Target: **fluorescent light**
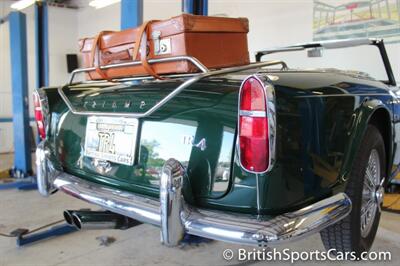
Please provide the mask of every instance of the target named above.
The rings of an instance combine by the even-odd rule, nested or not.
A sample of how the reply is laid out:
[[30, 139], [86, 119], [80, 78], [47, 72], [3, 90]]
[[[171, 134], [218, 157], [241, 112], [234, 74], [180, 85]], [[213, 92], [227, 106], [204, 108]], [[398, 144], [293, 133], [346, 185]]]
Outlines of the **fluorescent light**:
[[35, 0], [21, 0], [17, 2], [12, 4], [11, 7], [13, 9], [21, 10], [26, 8], [32, 5], [37, 1]]
[[105, 7], [110, 5], [115, 4], [121, 1], [122, 0], [92, 0], [89, 4], [89, 6], [94, 7], [97, 9]]

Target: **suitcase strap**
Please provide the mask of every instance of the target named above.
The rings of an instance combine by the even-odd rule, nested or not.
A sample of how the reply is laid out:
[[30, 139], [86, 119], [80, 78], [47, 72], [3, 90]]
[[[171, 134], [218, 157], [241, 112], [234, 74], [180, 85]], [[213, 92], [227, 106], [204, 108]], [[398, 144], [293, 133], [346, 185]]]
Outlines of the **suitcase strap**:
[[135, 43], [135, 49], [133, 53], [133, 59], [136, 60], [137, 54], [140, 47], [141, 54], [140, 52], [140, 56], [141, 55], [140, 59], [143, 67], [146, 71], [146, 72], [152, 76], [157, 79], [165, 79], [157, 74], [154, 70], [152, 66], [148, 63], [147, 56], [147, 37], [149, 33], [149, 26], [154, 22], [159, 21], [157, 20], [149, 20], [151, 21], [146, 21], [142, 26], [140, 30], [137, 38], [139, 38], [138, 42]]
[[147, 40], [148, 30], [146, 29], [142, 34], [140, 49], [141, 49], [141, 59], [142, 65], [148, 74], [149, 74], [155, 78], [158, 79], [162, 80], [165, 79], [165, 78], [158, 75], [154, 70], [152, 66], [148, 63], [147, 56]]
[[[95, 68], [96, 73], [106, 80], [110, 80], [110, 79], [103, 70], [100, 69], [99, 49], [100, 44], [99, 43], [101, 39], [102, 36], [107, 33], [111, 33], [114, 31], [101, 31], [95, 38], [93, 42], [93, 46], [91, 52], [91, 67], [95, 67], [96, 69]], [[91, 79], [93, 79], [89, 71], [88, 73]]]
[[[149, 25], [157, 20], [151, 20], [143, 23], [139, 29], [139, 31], [134, 42], [135, 43], [133, 51], [132, 56], [133, 61], [136, 61], [140, 49], [140, 59], [143, 67], [147, 73], [157, 79], [165, 79], [157, 74], [152, 67], [148, 62], [147, 57], [147, 38]], [[96, 37], [93, 42], [93, 46], [91, 52], [91, 57], [92, 67], [95, 67], [95, 72], [99, 75], [104, 79], [109, 81], [111, 79], [100, 67], [99, 51], [100, 41], [102, 36], [107, 33], [111, 33], [114, 31], [101, 31]], [[94, 78], [89, 73], [90, 78]]]

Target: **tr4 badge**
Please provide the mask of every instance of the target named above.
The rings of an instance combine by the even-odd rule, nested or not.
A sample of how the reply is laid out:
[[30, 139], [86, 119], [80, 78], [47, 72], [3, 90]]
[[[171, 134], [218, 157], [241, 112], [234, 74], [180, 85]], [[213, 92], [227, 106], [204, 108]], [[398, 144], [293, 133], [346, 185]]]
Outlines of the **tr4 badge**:
[[182, 140], [184, 145], [189, 145], [193, 147], [199, 148], [202, 152], [203, 151], [207, 148], [206, 144], [206, 140], [207, 139], [203, 138], [197, 143], [194, 142], [194, 136], [189, 136], [185, 135], [187, 136], [183, 136]]

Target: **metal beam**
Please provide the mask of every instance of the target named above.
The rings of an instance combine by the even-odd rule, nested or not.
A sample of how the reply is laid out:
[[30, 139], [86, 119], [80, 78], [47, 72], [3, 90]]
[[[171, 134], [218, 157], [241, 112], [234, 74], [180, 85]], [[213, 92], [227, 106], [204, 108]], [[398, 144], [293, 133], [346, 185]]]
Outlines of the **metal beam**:
[[194, 1], [192, 0], [182, 0], [182, 12], [192, 14], [194, 14]]
[[[35, 4], [35, 41], [36, 63], [36, 88], [46, 87], [49, 86], [49, 56], [48, 49], [49, 51], [48, 38], [48, 5], [46, 0], [41, 1], [37, 1]], [[36, 139], [36, 145], [41, 141], [39, 134], [38, 133]]]
[[36, 60], [36, 87], [39, 88], [44, 87], [49, 85], [49, 65], [48, 42], [48, 7], [46, 1], [39, 1], [35, 3], [35, 38]]
[[208, 0], [202, 0], [202, 4], [201, 9], [202, 13], [199, 15], [202, 15], [207, 16], [208, 14]]
[[182, 10], [185, 14], [186, 13], [197, 15], [202, 15], [207, 16], [208, 14], [208, 0], [182, 0]]
[[27, 60], [27, 43], [26, 20], [25, 14], [21, 12], [11, 12], [9, 18], [10, 35], [11, 59], [12, 81], [12, 93], [13, 117], [14, 153], [15, 151], [14, 162], [14, 169], [18, 176], [27, 176], [32, 173], [31, 164], [31, 144], [29, 123], [28, 94], [28, 83]]
[[40, 241], [51, 238], [68, 234], [74, 232], [78, 231], [78, 229], [66, 223], [62, 223], [64, 224], [57, 225], [47, 230], [34, 233], [30, 233], [23, 235], [18, 236], [17, 239], [17, 246], [19, 247], [35, 243], [39, 241]]
[[121, 3], [121, 30], [125, 30], [125, 29], [137, 27], [143, 23], [143, 0], [122, 0]]

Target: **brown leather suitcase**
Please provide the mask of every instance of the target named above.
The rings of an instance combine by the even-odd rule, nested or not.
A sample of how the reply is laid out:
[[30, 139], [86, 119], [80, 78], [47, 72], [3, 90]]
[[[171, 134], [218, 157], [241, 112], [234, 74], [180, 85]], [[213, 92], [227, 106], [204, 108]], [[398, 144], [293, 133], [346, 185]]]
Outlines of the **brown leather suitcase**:
[[[81, 39], [79, 43], [81, 52], [83, 56], [83, 63], [85, 67], [96, 67], [96, 71], [88, 72], [88, 79], [108, 79], [135, 76], [152, 75], [157, 78], [159, 74], [186, 73], [199, 72], [198, 68], [188, 61], [181, 61], [149, 64], [147, 60], [167, 57], [187, 55], [196, 58], [208, 68], [213, 69], [248, 64], [249, 58], [247, 41], [248, 23], [247, 18], [231, 18], [202, 16], [183, 14], [167, 20], [146, 22], [140, 27], [117, 32], [106, 31], [93, 38]], [[134, 66], [128, 66], [101, 70], [98, 66], [135, 61], [141, 60], [142, 64]], [[142, 53], [145, 49], [147, 53]]]

